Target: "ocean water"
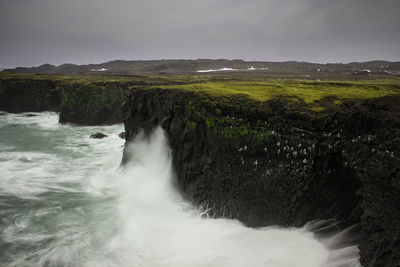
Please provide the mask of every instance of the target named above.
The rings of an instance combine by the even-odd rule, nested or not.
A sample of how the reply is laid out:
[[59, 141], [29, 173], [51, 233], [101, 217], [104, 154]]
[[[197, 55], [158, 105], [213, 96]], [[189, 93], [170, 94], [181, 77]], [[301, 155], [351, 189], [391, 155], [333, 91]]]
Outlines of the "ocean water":
[[[246, 227], [236, 220], [209, 218], [205, 212], [197, 209], [183, 199], [173, 186], [174, 173], [171, 167], [170, 147], [160, 127], [147, 139], [140, 135], [128, 146], [133, 160], [124, 168], [120, 167], [124, 141], [117, 136], [123, 129], [123, 125], [89, 127], [58, 123], [58, 116], [54, 113], [11, 114], [0, 112], [0, 266], [103, 266], [170, 267], [180, 266], [201, 267], [211, 266], [222, 267], [264, 266], [277, 267], [318, 267], [322, 266], [337, 267], [360, 267], [358, 247], [345, 241], [351, 237], [348, 232], [342, 232], [328, 237], [318, 238], [310, 231], [310, 225], [300, 228], [290, 228], [269, 227], [256, 229]], [[92, 139], [88, 137], [95, 132], [102, 132], [108, 136], [103, 139]]]

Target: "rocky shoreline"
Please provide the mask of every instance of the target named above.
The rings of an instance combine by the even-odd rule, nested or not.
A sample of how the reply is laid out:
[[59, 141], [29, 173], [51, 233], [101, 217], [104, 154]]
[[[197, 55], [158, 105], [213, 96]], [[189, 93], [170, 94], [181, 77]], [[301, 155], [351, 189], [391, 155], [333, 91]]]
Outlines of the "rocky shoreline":
[[125, 97], [123, 93], [126, 89], [128, 85], [118, 82], [96, 82], [92, 83], [84, 82], [77, 82], [67, 83], [54, 79], [4, 79], [0, 80], [0, 110], [17, 113], [22, 112], [51, 111], [60, 112], [60, 123], [72, 123], [86, 125], [101, 125], [120, 123], [124, 120], [121, 107]]
[[[174, 169], [177, 175], [177, 183], [185, 197], [197, 205], [208, 209], [216, 216], [236, 218], [250, 226], [257, 227], [271, 225], [300, 226], [313, 219], [331, 219], [360, 224], [362, 237], [359, 246], [363, 266], [396, 266], [400, 261], [400, 205], [400, 123], [399, 96], [371, 100], [346, 102], [321, 114], [296, 112], [285, 107], [284, 100], [275, 99], [262, 104], [242, 97], [223, 99], [207, 97], [188, 92], [184, 93], [172, 90], [137, 90], [132, 93], [128, 102], [128, 114], [125, 120], [126, 138], [130, 141], [142, 127], [148, 132], [156, 125], [161, 125], [168, 135], [172, 149]], [[124, 161], [130, 156], [125, 154]]]
[[[60, 121], [92, 125], [125, 122], [125, 138], [128, 142], [142, 129], [149, 133], [157, 124], [161, 126], [167, 134], [171, 145], [178, 186], [185, 197], [196, 205], [209, 209], [212, 215], [239, 219], [248, 226], [257, 227], [271, 225], [300, 226], [314, 219], [334, 219], [360, 225], [361, 239], [359, 246], [363, 266], [397, 266], [400, 261], [400, 111], [400, 95], [363, 100], [347, 100], [338, 105], [328, 105], [323, 112], [315, 112], [296, 105], [288, 106], [285, 97], [279, 97], [263, 102], [258, 102], [241, 95], [218, 97], [180, 90], [133, 88], [125, 83], [111, 82], [63, 84], [58, 82], [9, 80], [1, 82], [0, 110], [15, 112], [51, 110], [60, 112]], [[130, 158], [125, 151], [123, 163]]]

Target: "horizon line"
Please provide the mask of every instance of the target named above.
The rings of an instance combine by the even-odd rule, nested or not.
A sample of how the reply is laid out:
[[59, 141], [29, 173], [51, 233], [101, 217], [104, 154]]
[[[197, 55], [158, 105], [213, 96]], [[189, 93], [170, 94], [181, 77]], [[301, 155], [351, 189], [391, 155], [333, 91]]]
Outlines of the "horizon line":
[[309, 61], [299, 60], [284, 60], [280, 61], [256, 60], [249, 60], [237, 58], [231, 58], [233, 59], [225, 58], [195, 58], [197, 59], [191, 58], [163, 58], [161, 59], [116, 59], [105, 61], [98, 63], [81, 63], [83, 64], [67, 62], [61, 64], [49, 63], [45, 63], [38, 65], [30, 66], [24, 65], [26, 66], [9, 66], [11, 67], [0, 66], [0, 71], [8, 69], [23, 68], [34, 68], [39, 67], [45, 65], [51, 65], [57, 67], [64, 65], [73, 65], [77, 66], [94, 65], [99, 65], [108, 63], [116, 61], [123, 61], [127, 62], [132, 61], [132, 62], [143, 61], [190, 61], [207, 60], [216, 61], [220, 60], [237, 61], [251, 62], [270, 63], [286, 63], [291, 62], [302, 63], [317, 64], [322, 65], [341, 64], [367, 63], [371, 62], [382, 61], [392, 63], [399, 63], [400, 60], [396, 60], [392, 61], [385, 59], [378, 59], [362, 61], [334, 62], [324, 62], [326, 63]]

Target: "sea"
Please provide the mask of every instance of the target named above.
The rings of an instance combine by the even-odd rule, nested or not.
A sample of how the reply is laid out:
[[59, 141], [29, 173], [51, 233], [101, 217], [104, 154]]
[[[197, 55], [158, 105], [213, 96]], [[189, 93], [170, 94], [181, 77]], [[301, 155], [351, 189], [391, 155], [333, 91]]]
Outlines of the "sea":
[[[285, 228], [277, 226], [250, 228], [233, 219], [210, 217], [207, 212], [186, 201], [174, 186], [174, 171], [171, 165], [171, 149], [162, 128], [157, 128], [148, 138], [140, 134], [128, 145], [117, 135], [125, 130], [122, 124], [107, 126], [84, 126], [58, 123], [58, 113], [48, 112], [14, 114], [0, 111], [0, 266], [91, 266], [178, 267], [360, 267], [358, 245], [348, 241], [352, 238], [349, 229], [325, 236], [317, 235], [312, 230], [315, 221], [300, 228]], [[121, 162], [124, 145], [132, 157], [132, 161], [121, 167]], [[98, 132], [108, 135], [102, 139], [94, 139], [89, 136]]]

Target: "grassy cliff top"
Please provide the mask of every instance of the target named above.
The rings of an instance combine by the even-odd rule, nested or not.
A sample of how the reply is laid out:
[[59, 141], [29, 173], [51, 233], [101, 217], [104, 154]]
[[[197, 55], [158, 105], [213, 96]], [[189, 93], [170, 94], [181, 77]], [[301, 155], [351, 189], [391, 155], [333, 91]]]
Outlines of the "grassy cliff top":
[[315, 111], [322, 111], [326, 105], [339, 104], [342, 100], [349, 99], [364, 99], [377, 98], [390, 95], [400, 95], [400, 79], [380, 79], [376, 80], [370, 78], [363, 80], [358, 79], [354, 80], [349, 79], [333, 80], [275, 79], [261, 76], [238, 75], [233, 73], [229, 75], [194, 75], [180, 76], [176, 75], [170, 76], [134, 76], [130, 75], [122, 76], [104, 75], [78, 76], [51, 74], [15, 74], [3, 72], [0, 75], [0, 80], [12, 80], [29, 82], [38, 80], [43, 81], [53, 81], [60, 84], [83, 83], [101, 83], [118, 82], [126, 84], [132, 88], [139, 87], [143, 89], [166, 89], [190, 91], [207, 95], [220, 97], [236, 95], [243, 95], [257, 101], [263, 102], [278, 97], [283, 97], [289, 101], [305, 103], [309, 108]]
[[303, 101], [315, 111], [323, 110], [323, 100], [328, 99], [333, 100], [333, 103], [338, 104], [345, 99], [362, 99], [377, 98], [390, 95], [400, 95], [400, 82], [395, 80], [382, 80], [378, 81], [374, 80], [362, 81], [321, 81], [299, 80], [270, 80], [248, 81], [231, 81], [207, 81], [196, 83], [184, 84], [171, 86], [171, 85], [160, 86], [161, 88], [176, 89], [198, 92], [218, 96], [226, 96], [238, 94], [243, 94], [257, 101], [263, 102], [276, 97], [283, 97], [297, 101]]
[[129, 81], [140, 77], [130, 76], [112, 76], [94, 75], [90, 76], [86, 75], [75, 75], [53, 74], [39, 74], [17, 73], [10, 73], [5, 71], [0, 73], [0, 80], [8, 80], [31, 81], [53, 81], [61, 83], [88, 82], [118, 82]]

